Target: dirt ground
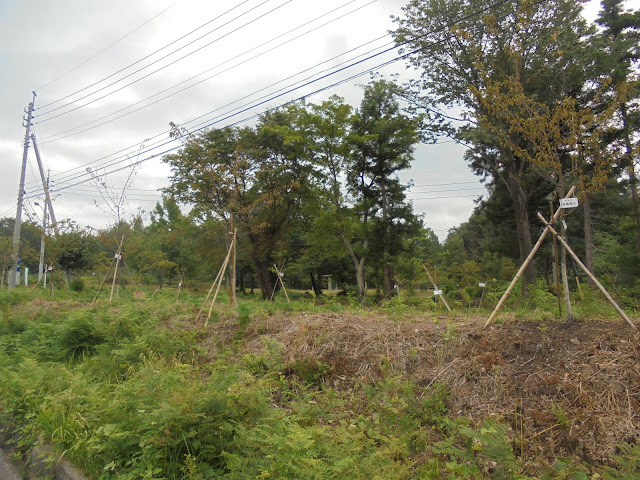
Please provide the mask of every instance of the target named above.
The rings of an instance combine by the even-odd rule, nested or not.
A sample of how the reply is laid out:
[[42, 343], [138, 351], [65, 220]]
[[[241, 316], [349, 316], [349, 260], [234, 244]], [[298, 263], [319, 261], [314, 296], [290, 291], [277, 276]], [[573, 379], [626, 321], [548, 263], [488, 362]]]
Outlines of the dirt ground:
[[[395, 321], [382, 314], [280, 314], [253, 320], [243, 331], [244, 349], [255, 352], [262, 348], [266, 339], [271, 338], [282, 344], [288, 361], [314, 359], [332, 367], [325, 381], [336, 389], [350, 388], [356, 381], [374, 383], [383, 376], [381, 365], [387, 363], [396, 372], [425, 387], [437, 382], [445, 384], [450, 392], [448, 407], [452, 415], [464, 415], [477, 422], [496, 415], [511, 425], [514, 439], [524, 457], [549, 459], [571, 457], [587, 462], [606, 463], [621, 442], [636, 444], [640, 441], [640, 334], [621, 320], [580, 321], [574, 323], [527, 321], [503, 316], [502, 322], [483, 330], [484, 317], [403, 318]], [[223, 342], [237, 336], [237, 321], [231, 320], [212, 326], [212, 335]]]

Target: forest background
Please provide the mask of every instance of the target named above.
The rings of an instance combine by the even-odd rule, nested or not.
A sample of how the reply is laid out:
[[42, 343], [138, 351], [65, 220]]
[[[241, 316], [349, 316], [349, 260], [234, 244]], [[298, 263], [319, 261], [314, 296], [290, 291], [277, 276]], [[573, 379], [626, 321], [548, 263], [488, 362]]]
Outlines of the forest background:
[[[103, 199], [100, 207], [113, 213], [114, 225], [101, 230], [80, 227], [70, 220], [60, 222], [61, 236], [46, 236], [46, 261], [73, 277], [104, 272], [124, 234], [123, 254], [140, 283], [208, 282], [223, 262], [230, 240], [230, 220], [238, 230], [237, 284], [241, 291], [260, 289], [263, 298], [270, 298], [277, 278], [274, 265], [282, 266], [289, 286], [312, 290], [318, 295], [331, 284], [366, 303], [366, 289], [374, 289], [377, 300], [388, 299], [400, 290], [430, 286], [420, 264], [436, 269], [438, 282], [445, 291], [463, 301], [477, 295], [478, 283], [510, 279], [541, 231], [535, 212], [548, 213], [575, 183], [581, 206], [565, 213], [563, 233], [585, 263], [605, 284], [630, 297], [640, 295], [640, 206], [637, 189], [640, 113], [638, 100], [639, 12], [625, 10], [621, 1], [604, 0], [595, 25], [588, 25], [580, 15], [581, 5], [573, 1], [523, 2], [516, 11], [509, 2], [408, 2], [394, 34], [416, 79], [402, 84], [376, 76], [364, 87], [361, 105], [352, 107], [336, 96], [320, 103], [296, 102], [262, 114], [255, 125], [211, 130], [193, 135], [173, 123], [172, 136], [181, 138], [184, 147], [163, 159], [172, 167], [171, 185], [150, 215], [137, 214], [127, 218], [121, 208], [128, 191], [115, 191], [98, 176], [94, 182]], [[398, 175], [410, 167], [415, 145], [446, 136], [469, 147], [464, 158], [488, 188], [488, 198], [479, 201], [469, 220], [451, 231], [443, 245], [414, 211], [406, 195], [409, 186]], [[563, 256], [556, 263], [550, 243], [523, 274], [522, 291], [542, 280], [553, 289], [554, 263], [562, 264], [570, 277], [579, 273]], [[27, 222], [23, 227], [22, 266], [37, 271], [42, 226]], [[3, 283], [9, 267], [13, 218], [0, 219]], [[446, 114], [454, 106], [457, 118]]]

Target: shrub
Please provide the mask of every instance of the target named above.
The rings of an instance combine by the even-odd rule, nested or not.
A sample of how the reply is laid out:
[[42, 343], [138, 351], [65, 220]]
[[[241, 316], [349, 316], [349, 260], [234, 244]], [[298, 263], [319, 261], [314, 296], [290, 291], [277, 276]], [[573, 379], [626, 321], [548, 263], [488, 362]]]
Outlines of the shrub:
[[71, 281], [70, 285], [70, 289], [73, 291], [78, 292], [82, 292], [85, 288], [85, 284], [83, 280], [79, 278], [76, 278]]

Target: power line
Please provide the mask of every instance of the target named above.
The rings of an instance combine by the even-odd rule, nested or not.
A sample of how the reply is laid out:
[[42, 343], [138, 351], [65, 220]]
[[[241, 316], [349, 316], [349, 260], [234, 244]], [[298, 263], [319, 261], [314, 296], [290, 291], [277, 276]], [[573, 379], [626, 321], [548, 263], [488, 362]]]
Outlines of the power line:
[[475, 187], [473, 188], [464, 188], [452, 189], [438, 190], [424, 191], [414, 192], [410, 192], [410, 194], [416, 194], [435, 193], [441, 193], [451, 191], [464, 191], [479, 190], [483, 190], [481, 191], [485, 192], [487, 191], [482, 187]]
[[[295, 0], [288, 0], [282, 4], [227, 33], [179, 58], [159, 68], [108, 93], [88, 102], [56, 115], [44, 119], [36, 123], [43, 123], [67, 114], [94, 103], [114, 94], [157, 73], [179, 62], [205, 48], [263, 18], [273, 12], [281, 8]], [[89, 94], [83, 96], [73, 101], [44, 113], [41, 115], [46, 115], [84, 99], [108, 88], [160, 61], [185, 47], [180, 48], [141, 68]], [[216, 30], [225, 26], [248, 13], [260, 7], [262, 4], [257, 6], [217, 28]], [[197, 39], [186, 45], [190, 45], [199, 39]], [[264, 4], [272, 0], [265, 0]]]
[[[252, 106], [197, 129], [196, 132], [212, 126], [214, 124], [245, 112], [250, 109], [282, 96], [286, 94], [345, 70], [361, 63], [369, 59], [376, 57], [393, 49], [390, 48], [345, 67], [323, 76], [312, 81], [291, 89], [284, 93], [274, 96], [269, 99]], [[319, 89], [311, 93], [285, 103], [279, 106], [285, 105], [301, 99], [307, 96], [313, 95], [354, 79], [372, 71], [386, 66], [406, 58], [411, 55], [425, 48], [424, 46], [413, 51], [373, 67], [330, 85]], [[151, 156], [131, 164], [136, 165], [172, 151], [180, 147], [173, 147]], [[468, 15], [458, 21], [464, 20], [496, 6], [506, 2], [508, 0], [502, 0], [494, 4], [479, 10], [479, 11]], [[84, 183], [91, 179], [83, 179], [72, 185], [68, 185], [57, 189], [59, 191]], [[127, 160], [121, 160], [102, 167], [108, 168]], [[128, 168], [132, 165], [115, 168], [111, 173]], [[80, 175], [68, 180], [69, 183], [74, 180], [78, 180], [85, 175]], [[254, 118], [257, 114], [234, 123], [235, 124]], [[173, 139], [158, 146], [164, 146], [176, 140]], [[443, 42], [447, 38], [434, 42], [432, 45]], [[430, 33], [434, 33], [450, 26], [443, 26], [436, 31]], [[149, 151], [142, 151], [138, 154], [147, 153]], [[397, 48], [405, 44], [400, 44], [394, 47]]]
[[[74, 167], [68, 170], [62, 172], [56, 177], [56, 181], [63, 182], [71, 175], [63, 176], [67, 173], [82, 169], [88, 165], [93, 164], [117, 154], [127, 151], [142, 145], [146, 147], [150, 147], [156, 145], [161, 146], [166, 144], [166, 140], [162, 139], [151, 143], [147, 145], [146, 142], [152, 139], [163, 136], [169, 133], [171, 130], [166, 130], [147, 139], [141, 143], [137, 143], [108, 155], [99, 158], [90, 162], [88, 162], [79, 167]], [[271, 87], [279, 84], [298, 75], [337, 58], [343, 54], [331, 58], [286, 78], [238, 99], [235, 100], [186, 122], [182, 125], [188, 125], [199, 119], [252, 96]], [[351, 61], [355, 58], [366, 55], [376, 49], [370, 51], [352, 58], [335, 66], [321, 71], [298, 82], [307, 80], [312, 78], [316, 75], [329, 71]], [[236, 109], [239, 109], [251, 105], [252, 102], [266, 98], [276, 92], [280, 92], [285, 88], [289, 88], [296, 83], [294, 83], [288, 86], [266, 95], [260, 97], [242, 105]], [[386, 35], [384, 35], [353, 49], [352, 49], [344, 53], [349, 53], [380, 39], [386, 37]], [[128, 157], [131, 154], [124, 154], [124, 155], [115, 159], [124, 158]], [[223, 116], [234, 111], [233, 109]], [[212, 118], [220, 118], [220, 115]], [[195, 125], [196, 126], [201, 125], [202, 123]], [[100, 168], [103, 166], [98, 166], [96, 168]]]
[[42, 106], [39, 108], [44, 108], [48, 107], [90, 88], [126, 70], [174, 44], [183, 39], [207, 25], [211, 23], [234, 10], [235, 9], [248, 2], [250, 0], [243, 0], [241, 3], [208, 21], [184, 35], [157, 50], [128, 65], [108, 76], [103, 78], [100, 80], [81, 89]]
[[[97, 119], [43, 138], [41, 143], [52, 143], [68, 137], [89, 131], [142, 110], [181, 93], [258, 58], [315, 31], [341, 19], [378, 1], [373, 0], [333, 19], [311, 29], [297, 36], [233, 65], [228, 68], [150, 103], [89, 128], [83, 128], [118, 114], [158, 96], [199, 77], [208, 72], [233, 61], [295, 31], [345, 7], [358, 0], [352, 1], [331, 10], [286, 32], [276, 36], [267, 41], [260, 44], [218, 64], [167, 88], [149, 96], [144, 99]], [[390, 36], [386, 34], [373, 41]], [[83, 129], [73, 133], [68, 133], [79, 129]], [[338, 56], [345, 55], [348, 51]]]
[[429, 200], [444, 199], [463, 198], [476, 197], [483, 196], [481, 195], [475, 194], [477, 195], [466, 195], [448, 196], [428, 197], [417, 198], [411, 199], [409, 200], [416, 201]]
[[45, 88], [63, 78], [69, 74], [75, 71], [87, 63], [103, 53], [145, 26], [163, 14], [177, 4], [174, 3], [140, 25], [128, 33], [109, 45], [83, 61], [74, 67], [68, 70], [56, 78], [37, 88], [36, 91], [39, 91]]
[[[307, 83], [313, 83], [322, 79], [330, 75], [337, 73], [342, 70], [346, 69], [363, 62], [374, 57], [379, 56], [379, 55], [400, 47], [410, 42], [408, 41], [402, 44], [396, 45], [396, 46], [377, 53], [366, 58], [365, 59], [347, 66], [342, 69], [335, 71], [330, 74], [326, 75], [322, 77]], [[493, 8], [503, 3], [506, 3], [507, 0], [503, 0], [491, 5], [486, 7], [476, 12], [471, 13], [457, 21], [462, 21], [478, 14], [488, 9]], [[401, 57], [396, 58], [389, 63], [392, 63], [406, 57], [420, 50], [425, 47], [422, 47]], [[428, 33], [410, 40], [414, 41], [418, 38], [428, 35]], [[296, 87], [295, 89], [291, 89], [290, 91], [295, 90], [304, 86], [306, 86], [306, 84]], [[375, 67], [378, 68], [387, 65], [388, 62]], [[253, 108], [262, 104], [266, 102], [261, 102], [253, 106]], [[248, 109], [245, 109], [235, 113], [237, 114], [242, 113]], [[170, 142], [165, 142], [158, 146], [163, 146]], [[283, 95], [278, 95], [270, 99], [281, 97]], [[439, 43], [447, 39], [444, 39], [434, 43]], [[437, 30], [443, 30], [443, 27]], [[223, 118], [222, 120], [229, 118], [227, 117]], [[213, 123], [219, 123], [219, 120]], [[201, 125], [205, 122], [198, 124]], [[448, 38], [450, 38], [454, 35], [452, 35]], [[204, 126], [210, 126], [211, 124]], [[117, 163], [122, 163], [120, 162], [114, 162]], [[435, 33], [434, 31], [430, 33]], [[289, 93], [288, 91], [284, 93]]]
[[[478, 14], [479, 13], [480, 13], [488, 8], [494, 8], [494, 7], [506, 2], [506, 0], [504, 0], [499, 2], [498, 2], [493, 5], [487, 7], [483, 9], [478, 12], [472, 13], [461, 19], [462, 20]], [[393, 48], [391, 48], [377, 54], [371, 56], [366, 59], [374, 57], [382, 53], [384, 53], [393, 49]], [[119, 153], [123, 151], [125, 151], [130, 147], [126, 148], [115, 153]], [[165, 142], [158, 146], [162, 146], [167, 144], [167, 142]], [[394, 47], [395, 48], [399, 47], [405, 44], [401, 44]], [[155, 136], [165, 135], [164, 134], [167, 132], [163, 132], [163, 133]], [[347, 68], [353, 66], [353, 64], [351, 65], [344, 68]], [[187, 122], [187, 124], [192, 122], [194, 120]], [[314, 81], [320, 80], [323, 78], [319, 78], [321, 79], [317, 79]], [[205, 116], [208, 114], [205, 114], [200, 117]], [[380, 38], [384, 38], [384, 36], [382, 37], [378, 37]], [[242, 113], [242, 111], [240, 112], [236, 112], [238, 113]], [[336, 73], [338, 72], [334, 72], [331, 74]], [[358, 62], [356, 63], [360, 63], [362, 62]], [[305, 85], [302, 85], [299, 87], [303, 86]], [[155, 137], [151, 137], [151, 138], [155, 138]], [[442, 27], [441, 29], [438, 30], [442, 30]], [[110, 156], [114, 155], [112, 154], [113, 155], [108, 155]], [[410, 52], [409, 56], [411, 54]], [[409, 42], [404, 42], [407, 43]], [[236, 102], [231, 102], [234, 103]], [[106, 157], [101, 157], [104, 158]], [[426, 33], [425, 35], [427, 35]], [[419, 38], [418, 36], [417, 38]], [[413, 40], [415, 40], [414, 38]], [[263, 96], [262, 98], [264, 98]], [[197, 116], [196, 118], [198, 118]], [[200, 123], [199, 125], [201, 125]], [[137, 145], [139, 144], [135, 144]], [[135, 145], [134, 146], [131, 147], [134, 147]], [[157, 146], [157, 143], [156, 144]]]
[[[470, 184], [474, 184], [478, 182], [476, 181], [469, 181], [465, 182], [451, 182], [445, 183], [431, 184], [427, 184], [413, 185], [413, 187], [422, 187], [443, 186], [457, 185]], [[421, 172], [424, 173], [431, 173], [429, 172]]]

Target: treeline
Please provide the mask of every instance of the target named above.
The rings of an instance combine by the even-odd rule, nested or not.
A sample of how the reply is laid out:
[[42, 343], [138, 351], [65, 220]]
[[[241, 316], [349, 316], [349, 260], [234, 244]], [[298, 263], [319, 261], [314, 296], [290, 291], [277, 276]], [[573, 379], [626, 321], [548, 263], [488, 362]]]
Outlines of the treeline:
[[[105, 231], [89, 232], [72, 228], [53, 244], [53, 257], [66, 271], [79, 272], [110, 261], [118, 238], [125, 234], [125, 254], [130, 266], [149, 281], [170, 282], [186, 273], [187, 278], [207, 280], [216, 273], [226, 254], [231, 228], [238, 228], [238, 280], [240, 288], [256, 286], [269, 299], [275, 283], [274, 265], [284, 266], [288, 283], [320, 293], [327, 276], [365, 302], [366, 288], [376, 288], [379, 298], [391, 298], [398, 285], [409, 290], [425, 283], [421, 263], [437, 266], [442, 283], [461, 290], [495, 278], [507, 280], [530, 251], [540, 231], [536, 211], [548, 216], [572, 185], [576, 185], [581, 205], [557, 225], [591, 270], [612, 285], [640, 289], [640, 207], [636, 169], [640, 150], [639, 59], [640, 11], [627, 11], [620, 0], [603, 0], [596, 25], [588, 25], [581, 15], [581, 3], [569, 0], [515, 2], [411, 0], [406, 6], [393, 35], [418, 75], [404, 85], [376, 78], [363, 88], [363, 102], [355, 109], [336, 96], [318, 104], [298, 102], [261, 114], [254, 126], [237, 126], [192, 133], [172, 123], [172, 136], [182, 139], [182, 149], [163, 158], [172, 168], [171, 184], [148, 220], [139, 217]], [[443, 246], [405, 197], [410, 186], [401, 182], [398, 173], [410, 167], [415, 145], [446, 135], [468, 147], [465, 157], [471, 169], [484, 181], [489, 193], [465, 224], [452, 230]], [[552, 253], [547, 247], [523, 274], [523, 291], [543, 278], [552, 285]], [[561, 253], [559, 261], [571, 276], [572, 267]], [[23, 251], [24, 262], [33, 261], [27, 249]], [[178, 205], [188, 206], [190, 213], [184, 215]], [[2, 237], [11, 221], [4, 219]]]

